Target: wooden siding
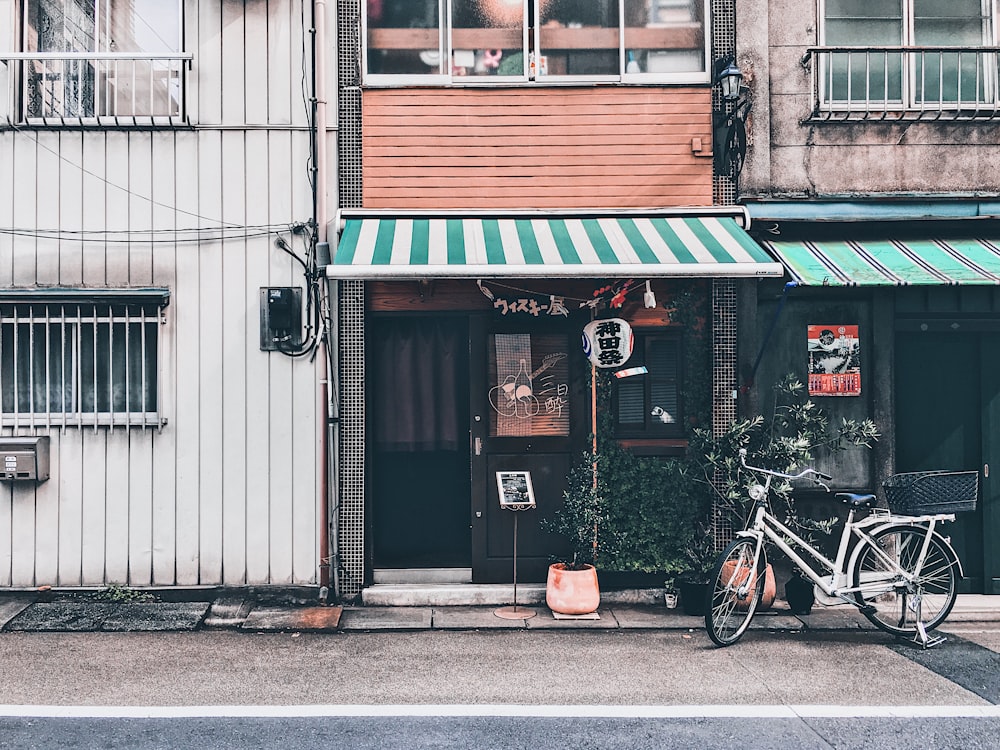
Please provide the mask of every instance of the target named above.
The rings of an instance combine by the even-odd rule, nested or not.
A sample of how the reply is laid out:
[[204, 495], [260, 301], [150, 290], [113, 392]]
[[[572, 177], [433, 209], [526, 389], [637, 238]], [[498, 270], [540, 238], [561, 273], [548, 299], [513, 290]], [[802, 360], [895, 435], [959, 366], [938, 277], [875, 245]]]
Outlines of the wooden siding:
[[[156, 285], [170, 288], [160, 367], [163, 429], [76, 429], [38, 431], [51, 437], [51, 479], [41, 483], [0, 483], [0, 587], [68, 586], [114, 584], [169, 586], [239, 584], [305, 584], [318, 582], [320, 520], [317, 505], [317, 367], [311, 362], [259, 350], [259, 287], [304, 285], [301, 266], [274, 246], [275, 235], [233, 234], [233, 239], [182, 241], [176, 229], [283, 224], [309, 220], [312, 200], [307, 174], [309, 139], [301, 93], [301, 10], [296, 0], [253, 3], [187, 0], [188, 37], [197, 40], [188, 99], [195, 129], [150, 132], [0, 129], [0, 228], [21, 228], [24, 234], [0, 233], [0, 288], [41, 285], [116, 287]], [[0, 0], [0, 50], [10, 43], [5, 26], [14, 3]], [[127, 235], [82, 241], [79, 230], [124, 230]], [[60, 241], [38, 237], [40, 228], [63, 232]]]
[[712, 204], [711, 95], [709, 88], [592, 87], [525, 89], [370, 89], [363, 93], [363, 197], [366, 208], [504, 208], [637, 207], [707, 205]]

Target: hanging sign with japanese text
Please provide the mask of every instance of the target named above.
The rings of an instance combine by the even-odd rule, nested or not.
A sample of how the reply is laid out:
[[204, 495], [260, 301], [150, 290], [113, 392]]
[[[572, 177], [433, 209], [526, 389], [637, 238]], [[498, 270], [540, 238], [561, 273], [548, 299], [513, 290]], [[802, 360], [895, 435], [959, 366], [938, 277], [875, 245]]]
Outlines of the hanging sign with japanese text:
[[583, 346], [584, 352], [592, 364], [600, 368], [615, 368], [624, 365], [632, 354], [634, 339], [630, 325], [624, 320], [617, 318], [595, 320], [587, 324], [583, 330]]
[[857, 396], [861, 394], [861, 380], [859, 327], [855, 325], [809, 325], [807, 334], [809, 362], [808, 391], [811, 396]]

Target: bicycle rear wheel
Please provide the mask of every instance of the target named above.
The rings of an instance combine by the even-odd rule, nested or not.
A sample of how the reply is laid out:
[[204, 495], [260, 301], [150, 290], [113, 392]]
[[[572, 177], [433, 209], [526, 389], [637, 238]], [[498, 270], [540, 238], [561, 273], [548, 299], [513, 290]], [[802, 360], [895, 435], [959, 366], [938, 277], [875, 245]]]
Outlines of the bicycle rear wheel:
[[757, 541], [750, 538], [739, 538], [732, 542], [722, 554], [716, 564], [710, 583], [711, 587], [705, 615], [706, 630], [713, 642], [720, 646], [732, 645], [740, 639], [748, 627], [763, 593], [765, 581], [765, 561], [763, 552], [755, 559]]
[[918, 636], [918, 621], [926, 632], [941, 624], [951, 611], [957, 597], [958, 559], [951, 546], [937, 534], [932, 534], [919, 576], [908, 582], [895, 566], [913, 575], [927, 534], [927, 528], [909, 525], [887, 527], [873, 535], [873, 539], [858, 555], [853, 572], [855, 585], [863, 588], [854, 595], [867, 619], [879, 628], [893, 635], [912, 637]]

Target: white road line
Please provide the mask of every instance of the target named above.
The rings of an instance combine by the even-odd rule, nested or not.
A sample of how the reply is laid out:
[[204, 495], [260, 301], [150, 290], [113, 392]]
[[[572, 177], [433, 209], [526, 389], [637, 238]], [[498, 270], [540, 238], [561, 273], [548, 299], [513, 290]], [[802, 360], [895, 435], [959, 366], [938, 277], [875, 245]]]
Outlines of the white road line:
[[439, 717], [636, 718], [640, 719], [747, 718], [777, 719], [816, 718], [1000, 718], [1000, 705], [907, 706], [765, 705], [618, 706], [608, 705], [429, 705], [269, 705], [245, 706], [114, 706], [0, 705], [0, 718], [110, 718], [114, 719], [189, 718]]

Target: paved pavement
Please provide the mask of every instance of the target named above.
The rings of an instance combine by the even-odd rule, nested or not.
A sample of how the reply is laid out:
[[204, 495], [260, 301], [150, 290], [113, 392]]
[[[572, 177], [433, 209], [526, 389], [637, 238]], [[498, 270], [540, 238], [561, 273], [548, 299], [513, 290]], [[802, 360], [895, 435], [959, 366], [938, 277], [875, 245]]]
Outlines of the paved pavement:
[[[488, 630], [511, 629], [544, 630], [606, 630], [610, 629], [691, 630], [703, 628], [703, 619], [660, 604], [638, 603], [628, 596], [607, 597], [598, 612], [598, 617], [566, 618], [555, 616], [542, 602], [519, 605], [516, 610], [491, 604], [399, 606], [317, 606], [317, 599], [306, 596], [275, 596], [273, 591], [225, 589], [195, 597], [177, 591], [143, 595], [129, 590], [112, 589], [93, 592], [0, 592], [0, 632], [87, 632], [184, 631], [225, 629], [252, 632], [330, 632], [416, 630]], [[849, 604], [832, 607], [814, 606], [810, 615], [794, 615], [780, 599], [771, 610], [756, 615], [751, 627], [758, 630], [795, 631], [873, 630], [873, 626]], [[955, 607], [942, 629], [947, 630], [948, 626], [1000, 628], [1000, 596], [960, 595]]]

